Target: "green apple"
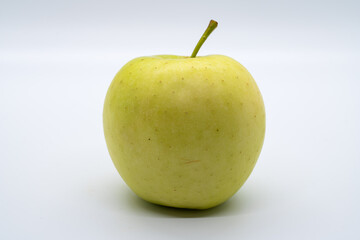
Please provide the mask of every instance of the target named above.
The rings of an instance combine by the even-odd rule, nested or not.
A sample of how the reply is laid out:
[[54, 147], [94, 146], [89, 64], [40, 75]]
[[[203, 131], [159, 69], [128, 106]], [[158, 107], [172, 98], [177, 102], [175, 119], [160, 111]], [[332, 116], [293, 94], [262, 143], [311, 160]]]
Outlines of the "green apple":
[[229, 57], [218, 55], [196, 57], [197, 52], [209, 34], [218, 24], [212, 20], [191, 57], [167, 55], [144, 57], [137, 58], [129, 62], [117, 73], [108, 90], [105, 101], [103, 113], [104, 132], [108, 149], [115, 166], [125, 182], [138, 196], [151, 203], [180, 208], [205, 209], [221, 204], [235, 194], [252, 172], [262, 148], [265, 131], [265, 113], [263, 100], [257, 85], [251, 75], [241, 64]]

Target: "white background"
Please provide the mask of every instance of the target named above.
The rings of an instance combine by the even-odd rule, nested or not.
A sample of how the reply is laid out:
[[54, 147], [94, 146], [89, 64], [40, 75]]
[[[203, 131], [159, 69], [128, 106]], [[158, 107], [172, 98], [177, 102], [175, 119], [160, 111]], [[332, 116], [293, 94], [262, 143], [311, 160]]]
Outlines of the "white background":
[[[360, 18], [358, 1], [260, 1], [135, 1], [47, 1], [43, 0], [21, 1], [1, 0], [0, 5], [0, 239], [360, 239], [360, 93], [359, 65], [360, 57]], [[189, 55], [212, 17], [220, 24], [200, 51], [198, 55], [221, 54], [233, 57], [247, 67], [257, 82], [263, 94], [267, 113], [267, 129], [265, 143], [258, 163], [248, 181], [234, 197], [219, 207], [205, 211], [178, 210], [151, 205], [137, 198], [126, 186], [116, 171], [107, 152], [102, 130], [102, 107], [107, 88], [116, 73], [127, 61], [139, 56], [161, 54]]]

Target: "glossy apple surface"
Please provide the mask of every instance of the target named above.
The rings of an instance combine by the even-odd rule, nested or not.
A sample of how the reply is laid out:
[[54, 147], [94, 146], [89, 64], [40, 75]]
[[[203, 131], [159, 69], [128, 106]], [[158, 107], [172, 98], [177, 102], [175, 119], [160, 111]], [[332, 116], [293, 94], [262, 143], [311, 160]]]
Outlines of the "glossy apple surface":
[[247, 70], [239, 63], [231, 58], [220, 55], [213, 55], [193, 58], [168, 55], [137, 58], [129, 62], [117, 73], [108, 90], [105, 101], [103, 113], [103, 120], [106, 143], [111, 157], [118, 171], [125, 182], [139, 197], [156, 204], [181, 208], [205, 209], [221, 204], [237, 192], [252, 172], [261, 150], [265, 132], [265, 113], [263, 99], [255, 81]]

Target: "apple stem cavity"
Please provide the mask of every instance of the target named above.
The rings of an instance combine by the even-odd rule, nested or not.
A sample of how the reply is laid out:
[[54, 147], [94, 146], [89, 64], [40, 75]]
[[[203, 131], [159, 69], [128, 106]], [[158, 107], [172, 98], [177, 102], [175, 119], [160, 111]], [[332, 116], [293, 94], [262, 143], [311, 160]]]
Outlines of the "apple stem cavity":
[[195, 58], [199, 50], [208, 37], [218, 25], [217, 21], [211, 20], [207, 28], [198, 42], [196, 46], [191, 55], [191, 58]]

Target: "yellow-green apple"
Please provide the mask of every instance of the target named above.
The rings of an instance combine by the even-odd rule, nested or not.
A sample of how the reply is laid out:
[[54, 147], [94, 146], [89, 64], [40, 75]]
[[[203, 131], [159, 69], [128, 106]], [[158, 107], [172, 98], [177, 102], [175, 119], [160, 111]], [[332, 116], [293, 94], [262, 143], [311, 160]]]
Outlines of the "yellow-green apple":
[[262, 96], [252, 76], [243, 66], [232, 58], [220, 55], [212, 55], [201, 57], [195, 55], [207, 37], [217, 25], [216, 21], [211, 21], [208, 28], [200, 40], [191, 57], [167, 55], [144, 57], [137, 58], [129, 62], [117, 73], [108, 90], [105, 101], [103, 113], [104, 132], [108, 150], [116, 168], [127, 185], [140, 197], [152, 203], [179, 208], [206, 209], [221, 204], [235, 194], [252, 172], [261, 150], [265, 132], [265, 112]]

